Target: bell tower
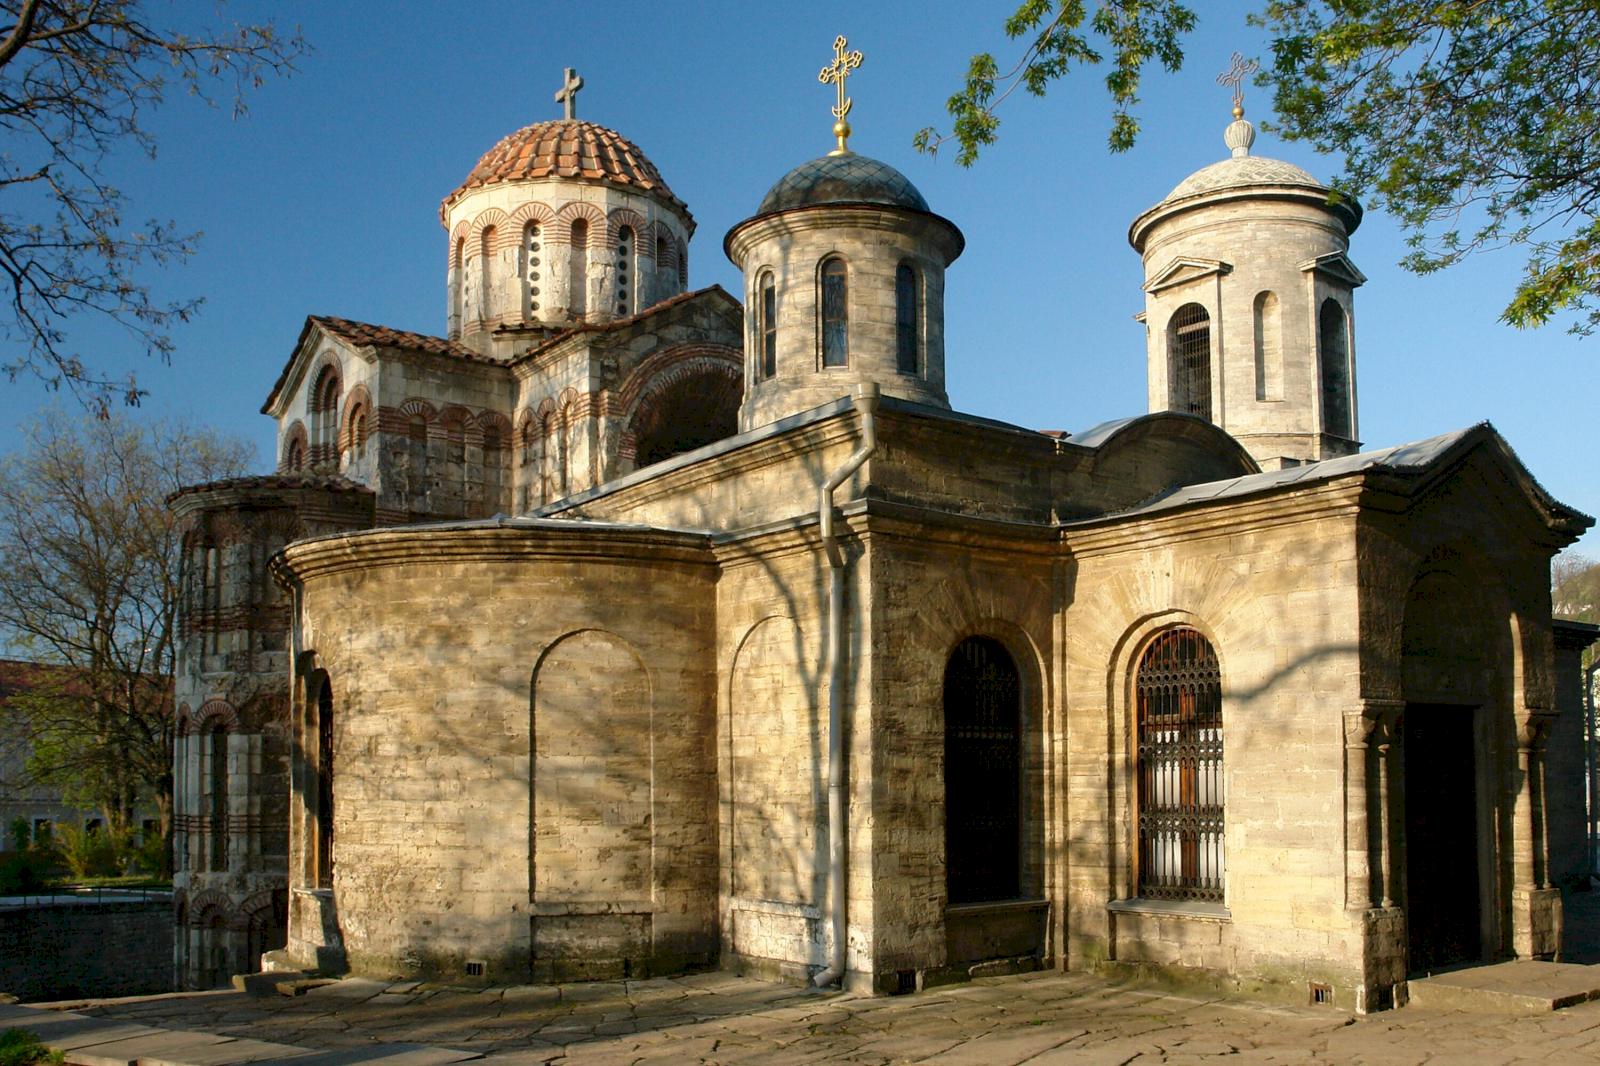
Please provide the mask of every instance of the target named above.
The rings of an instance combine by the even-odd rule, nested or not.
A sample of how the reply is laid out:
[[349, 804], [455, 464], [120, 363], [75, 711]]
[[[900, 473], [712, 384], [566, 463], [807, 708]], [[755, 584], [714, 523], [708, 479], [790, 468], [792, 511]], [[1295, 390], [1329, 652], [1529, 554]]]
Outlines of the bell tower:
[[1355, 453], [1359, 447], [1355, 368], [1353, 292], [1366, 279], [1348, 258], [1349, 238], [1361, 221], [1362, 207], [1292, 164], [1251, 154], [1256, 129], [1243, 116], [1241, 81], [1256, 68], [1235, 52], [1232, 68], [1217, 80], [1233, 87], [1233, 119], [1223, 137], [1232, 155], [1193, 174], [1131, 224], [1128, 240], [1144, 261], [1146, 305], [1140, 317], [1146, 327], [1150, 411], [1177, 410], [1210, 420], [1237, 438], [1265, 470]]

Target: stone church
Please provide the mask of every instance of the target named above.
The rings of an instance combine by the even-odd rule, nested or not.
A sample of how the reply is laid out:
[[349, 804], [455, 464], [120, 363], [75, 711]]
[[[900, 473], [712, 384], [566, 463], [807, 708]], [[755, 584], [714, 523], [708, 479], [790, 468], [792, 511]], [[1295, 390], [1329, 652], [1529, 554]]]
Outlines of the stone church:
[[1552, 622], [1548, 561], [1592, 522], [1548, 496], [1490, 425], [1363, 451], [1356, 398], [1354, 236], [1362, 210], [1298, 167], [1251, 153], [1255, 132], [1236, 105], [1226, 157], [1183, 179], [1128, 231], [1142, 262], [1150, 410], [1068, 436], [954, 411], [945, 388], [944, 292], [964, 236], [896, 169], [850, 150], [844, 75], [861, 59], [836, 44], [837, 149], [792, 169], [722, 241], [744, 290], [686, 289], [694, 217], [635, 143], [573, 114], [579, 80], [568, 70], [564, 118], [522, 128], [492, 148], [442, 204], [448, 320], [442, 337], [311, 316], [261, 410], [278, 423], [278, 471], [177, 493], [186, 549], [180, 669], [178, 960], [185, 984], [202, 988], [265, 966], [473, 984], [618, 978], [707, 966], [888, 994], [1033, 967], [1166, 972], [1367, 1010], [1404, 1002], [1407, 976], [1445, 964], [1557, 953], [1568, 837], [1583, 832], [1567, 779], [1547, 780], [1546, 747], [1575, 721], [1569, 678], [1589, 634]]

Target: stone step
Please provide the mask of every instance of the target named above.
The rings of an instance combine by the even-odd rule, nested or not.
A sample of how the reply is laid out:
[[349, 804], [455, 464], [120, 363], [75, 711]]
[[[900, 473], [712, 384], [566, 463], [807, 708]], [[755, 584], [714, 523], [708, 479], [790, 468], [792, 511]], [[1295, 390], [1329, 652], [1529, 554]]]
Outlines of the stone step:
[[1532, 961], [1508, 962], [1462, 969], [1408, 982], [1410, 1005], [1439, 1010], [1458, 1010], [1482, 1014], [1534, 1014], [1547, 1012], [1600, 998], [1600, 966]]

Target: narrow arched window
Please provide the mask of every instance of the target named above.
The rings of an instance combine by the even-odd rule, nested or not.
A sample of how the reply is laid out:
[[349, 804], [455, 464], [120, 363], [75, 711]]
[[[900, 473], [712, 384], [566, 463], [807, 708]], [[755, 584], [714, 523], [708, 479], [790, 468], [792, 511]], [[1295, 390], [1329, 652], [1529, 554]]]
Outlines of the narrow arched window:
[[228, 868], [228, 733], [225, 726], [219, 723], [209, 731], [208, 763], [205, 783], [209, 796], [210, 847], [209, 869], [214, 872], [225, 872]]
[[1180, 307], [1170, 321], [1168, 328], [1169, 360], [1169, 409], [1197, 415], [1208, 420], [1212, 418], [1211, 393], [1211, 373], [1210, 316], [1203, 306], [1192, 303]]
[[530, 223], [524, 228], [520, 249], [519, 273], [522, 280], [523, 310], [523, 320], [530, 320], [537, 317], [540, 306], [541, 254], [541, 232], [538, 223]]
[[1158, 635], [1141, 657], [1136, 675], [1138, 847], [1138, 894], [1141, 898], [1222, 902], [1224, 897], [1223, 729], [1220, 668], [1215, 650], [1205, 636], [1191, 628], [1177, 628]]
[[287, 457], [286, 466], [291, 472], [301, 472], [305, 465], [305, 453], [303, 443], [297, 439], [290, 443]]
[[896, 272], [896, 342], [897, 370], [902, 373], [917, 374], [920, 370], [920, 355], [919, 330], [920, 321], [916, 273], [909, 264], [901, 263]]
[[334, 758], [335, 754], [333, 712], [333, 696], [329, 679], [324, 674], [320, 680], [315, 699], [317, 746], [317, 763], [315, 769], [317, 784], [317, 807], [315, 817], [316, 843], [316, 883], [319, 888], [332, 888], [334, 872], [333, 852], [334, 838]]
[[1282, 399], [1282, 353], [1279, 308], [1279, 301], [1274, 292], [1264, 291], [1257, 294], [1254, 301], [1254, 316], [1255, 391], [1257, 402]]
[[842, 367], [848, 365], [848, 313], [847, 268], [842, 259], [828, 259], [823, 265], [821, 273], [821, 331], [822, 365], [826, 367]]
[[364, 458], [368, 432], [366, 410], [364, 405], [357, 407], [350, 417], [350, 438], [349, 442], [354, 459], [359, 460]]
[[759, 319], [758, 323], [760, 360], [758, 378], [769, 379], [776, 375], [776, 294], [774, 274], [770, 271], [762, 273], [759, 282]]
[[1321, 304], [1318, 323], [1321, 388], [1324, 432], [1340, 438], [1354, 439], [1350, 390], [1349, 350], [1345, 311], [1336, 299], [1328, 298]]
[[951, 654], [944, 675], [946, 865], [949, 904], [1014, 899], [1021, 894], [1021, 691], [1018, 667], [1003, 645], [991, 638], [973, 637], [962, 641]]
[[480, 237], [479, 272], [479, 288], [480, 296], [479, 319], [491, 319], [497, 311], [493, 291], [495, 276], [493, 265], [493, 259], [496, 249], [497, 229], [491, 225], [483, 230]]
[[632, 298], [636, 276], [634, 265], [635, 236], [632, 228], [624, 226], [618, 231], [615, 276], [616, 281], [617, 315], [626, 316], [632, 313], [634, 304]]
[[482, 445], [483, 467], [483, 515], [487, 518], [503, 511], [502, 495], [503, 487], [504, 454], [500, 428], [491, 425], [484, 427]]
[[330, 365], [323, 369], [318, 378], [311, 397], [313, 461], [317, 463], [331, 463], [337, 467], [339, 449], [338, 444], [338, 408], [341, 389], [337, 371]]
[[587, 221], [580, 219], [571, 223], [570, 236], [569, 280], [569, 311], [575, 317], [582, 317], [587, 311], [588, 246], [589, 228]]

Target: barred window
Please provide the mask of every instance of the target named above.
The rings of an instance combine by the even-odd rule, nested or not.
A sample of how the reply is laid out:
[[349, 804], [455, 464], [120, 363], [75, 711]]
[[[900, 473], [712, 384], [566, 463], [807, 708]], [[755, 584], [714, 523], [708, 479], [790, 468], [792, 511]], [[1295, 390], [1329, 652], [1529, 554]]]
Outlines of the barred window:
[[758, 378], [769, 379], [776, 375], [776, 303], [774, 275], [770, 272], [762, 274], [760, 282], [761, 316], [760, 320], [761, 342], [761, 362]]
[[1171, 410], [1197, 415], [1208, 420], [1212, 418], [1211, 396], [1210, 323], [1209, 313], [1201, 305], [1190, 303], [1179, 308], [1170, 321], [1168, 328], [1169, 358], [1169, 406]]
[[1179, 628], [1160, 634], [1144, 654], [1137, 670], [1138, 896], [1151, 899], [1221, 902], [1224, 897], [1223, 731], [1219, 661], [1209, 640], [1192, 628]]

